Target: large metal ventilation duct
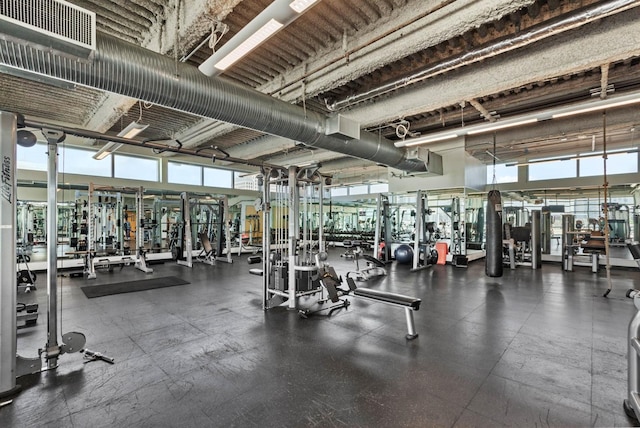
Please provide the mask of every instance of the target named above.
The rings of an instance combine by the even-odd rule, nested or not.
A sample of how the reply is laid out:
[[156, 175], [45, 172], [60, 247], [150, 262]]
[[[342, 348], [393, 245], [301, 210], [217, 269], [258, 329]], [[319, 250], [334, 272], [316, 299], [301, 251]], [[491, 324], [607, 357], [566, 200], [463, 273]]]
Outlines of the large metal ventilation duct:
[[341, 138], [325, 135], [327, 118], [320, 114], [308, 111], [243, 86], [219, 79], [206, 77], [193, 67], [105, 34], [99, 34], [96, 40], [96, 50], [91, 60], [78, 59], [7, 38], [0, 40], [0, 63], [19, 69], [130, 97], [174, 109], [226, 122], [297, 141], [308, 145], [371, 161], [409, 172], [426, 171], [425, 163], [417, 159], [408, 159], [404, 150], [396, 148], [391, 141], [373, 134], [361, 132], [360, 139]]

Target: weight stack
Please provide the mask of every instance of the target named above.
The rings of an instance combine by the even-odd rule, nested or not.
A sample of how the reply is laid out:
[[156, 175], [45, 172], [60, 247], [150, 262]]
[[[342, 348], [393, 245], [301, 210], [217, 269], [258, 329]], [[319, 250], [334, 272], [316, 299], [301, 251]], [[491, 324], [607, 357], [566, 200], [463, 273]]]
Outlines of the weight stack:
[[502, 211], [501, 196], [499, 190], [491, 190], [488, 194], [486, 221], [486, 248], [485, 271], [486, 275], [490, 277], [500, 277], [503, 275], [502, 252]]

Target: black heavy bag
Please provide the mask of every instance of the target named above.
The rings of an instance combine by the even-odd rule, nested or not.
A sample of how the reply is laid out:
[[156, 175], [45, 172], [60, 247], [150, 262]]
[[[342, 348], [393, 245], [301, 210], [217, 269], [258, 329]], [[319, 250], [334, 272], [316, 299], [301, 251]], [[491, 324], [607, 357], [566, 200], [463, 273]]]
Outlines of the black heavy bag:
[[491, 190], [488, 194], [487, 210], [486, 217], [486, 258], [485, 271], [487, 276], [492, 277], [500, 277], [503, 275], [502, 254], [502, 211], [501, 196], [499, 190]]

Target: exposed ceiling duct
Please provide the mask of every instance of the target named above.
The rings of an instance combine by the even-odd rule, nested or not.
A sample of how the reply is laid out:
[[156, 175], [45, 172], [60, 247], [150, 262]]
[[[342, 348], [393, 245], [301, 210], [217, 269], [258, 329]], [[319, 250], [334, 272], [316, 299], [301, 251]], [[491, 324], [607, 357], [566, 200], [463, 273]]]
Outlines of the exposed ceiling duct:
[[427, 171], [425, 163], [417, 159], [408, 159], [403, 149], [396, 148], [391, 141], [374, 134], [362, 132], [358, 140], [325, 135], [327, 117], [284, 102], [246, 87], [220, 79], [203, 76], [196, 68], [108, 35], [100, 34], [96, 41], [96, 50], [91, 60], [78, 60], [69, 56], [6, 38], [0, 41], [0, 63], [10, 67], [127, 96], [166, 107], [203, 116], [290, 139], [308, 145], [371, 161], [409, 172]]

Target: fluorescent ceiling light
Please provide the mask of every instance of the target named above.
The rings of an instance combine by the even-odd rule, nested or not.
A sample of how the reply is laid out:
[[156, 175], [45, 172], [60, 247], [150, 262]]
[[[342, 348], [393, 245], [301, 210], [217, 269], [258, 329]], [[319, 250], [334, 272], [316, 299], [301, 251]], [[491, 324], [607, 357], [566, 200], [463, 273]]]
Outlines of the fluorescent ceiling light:
[[269, 38], [283, 27], [283, 24], [273, 19], [271, 19], [252, 35], [241, 43], [241, 44], [213, 66], [219, 70], [225, 70]]
[[[548, 163], [562, 161], [576, 160], [593, 158], [600, 157], [604, 157], [604, 152], [598, 152], [594, 153], [590, 153], [568, 156], [564, 156], [549, 158], [536, 159], [524, 162], [518, 163], [507, 163], [506, 166], [509, 167], [517, 166], [518, 167], [542, 163]], [[607, 155], [625, 154], [638, 153], [639, 149], [616, 149], [609, 151], [607, 151]]]
[[303, 12], [314, 4], [318, 0], [294, 0], [289, 6], [298, 13], [302, 13]]
[[[124, 138], [130, 139], [135, 137], [149, 126], [148, 124], [140, 124], [134, 121], [117, 134], [117, 136]], [[97, 160], [101, 160], [105, 158], [112, 153], [119, 149], [123, 144], [121, 143], [109, 142], [102, 147], [93, 157], [93, 158]]]
[[640, 103], [640, 97], [636, 96], [630, 98], [626, 97], [623, 99], [601, 100], [593, 103], [594, 105], [576, 109], [572, 109], [567, 111], [560, 112], [552, 115], [553, 119], [582, 114], [595, 111], [604, 110], [608, 108], [612, 108], [639, 103]]
[[460, 128], [453, 130], [445, 130], [440, 132], [429, 134], [419, 138], [395, 142], [394, 145], [400, 147], [410, 146], [445, 140], [456, 136], [461, 137], [491, 132], [513, 127], [565, 117], [610, 108], [625, 106], [633, 104], [640, 104], [640, 92], [636, 92], [603, 100], [594, 101], [566, 107], [549, 109], [508, 119], [503, 119], [495, 122], [469, 126]]
[[539, 120], [536, 118], [529, 118], [531, 119], [498, 121], [487, 125], [484, 125], [475, 129], [471, 129], [466, 132], [469, 135], [474, 135], [482, 133], [490, 132], [502, 129], [519, 126], [523, 125], [537, 122]]
[[407, 147], [419, 145], [429, 143], [442, 141], [457, 138], [459, 134], [453, 133], [446, 134], [429, 136], [407, 140], [395, 143], [396, 147]]
[[198, 67], [201, 72], [208, 76], [219, 75], [274, 34], [294, 21], [320, 0], [274, 0], [271, 4], [229, 40], [217, 50], [205, 61]]

